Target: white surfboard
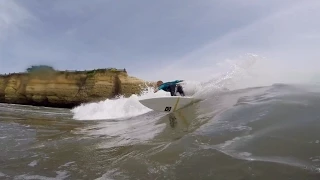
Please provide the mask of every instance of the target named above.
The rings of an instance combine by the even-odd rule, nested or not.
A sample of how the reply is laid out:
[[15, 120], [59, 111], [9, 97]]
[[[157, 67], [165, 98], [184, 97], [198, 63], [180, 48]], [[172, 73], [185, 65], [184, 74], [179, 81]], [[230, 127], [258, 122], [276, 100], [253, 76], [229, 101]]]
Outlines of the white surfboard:
[[173, 112], [190, 104], [195, 102], [200, 101], [200, 99], [196, 99], [192, 97], [180, 96], [166, 96], [164, 97], [157, 97], [139, 100], [140, 103], [149, 108], [155, 111], [168, 112]]

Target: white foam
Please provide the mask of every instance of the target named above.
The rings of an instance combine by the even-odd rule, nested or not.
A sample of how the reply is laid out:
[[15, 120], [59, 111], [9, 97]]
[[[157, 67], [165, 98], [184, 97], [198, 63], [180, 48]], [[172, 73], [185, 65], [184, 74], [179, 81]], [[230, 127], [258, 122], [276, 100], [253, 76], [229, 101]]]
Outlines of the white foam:
[[1, 172], [0, 173], [0, 177], [6, 177], [6, 174], [5, 174]]
[[33, 167], [37, 165], [39, 163], [35, 160], [33, 161], [27, 165]]
[[68, 162], [63, 165], [59, 166], [59, 168], [65, 167], [69, 167], [71, 165], [75, 163], [75, 161], [70, 161], [72, 162]]
[[103, 101], [91, 103], [83, 104], [71, 110], [74, 114], [73, 118], [77, 120], [89, 120], [110, 119], [114, 119], [130, 117], [135, 116], [146, 113], [152, 110], [142, 105], [138, 100], [142, 98], [145, 98], [157, 96], [163, 96], [167, 94], [161, 92], [153, 93], [153, 88], [148, 88], [147, 90], [141, 93], [143, 95], [133, 95], [128, 98], [121, 96], [116, 99], [107, 99]]
[[69, 175], [67, 171], [56, 171], [57, 176], [55, 177], [49, 177], [38, 175], [32, 175], [26, 174], [15, 176], [14, 179], [17, 180], [23, 179], [24, 180], [30, 180], [34, 179], [43, 180], [61, 180], [65, 179], [69, 177]]
[[106, 100], [94, 103], [90, 103], [81, 105], [73, 109], [72, 111], [74, 114], [73, 118], [79, 120], [89, 120], [108, 119], [112, 119], [128, 117], [137, 115], [145, 113], [149, 111], [149, 109], [140, 104], [139, 105], [138, 99], [136, 95], [133, 95], [129, 98], [122, 98], [112, 100], [110, 99], [106, 99]]
[[114, 180], [115, 175], [117, 177], [122, 177], [118, 179], [127, 179], [129, 178], [123, 175], [122, 174], [118, 169], [112, 169], [110, 170], [109, 170], [104, 174], [100, 177], [95, 179], [96, 180]]

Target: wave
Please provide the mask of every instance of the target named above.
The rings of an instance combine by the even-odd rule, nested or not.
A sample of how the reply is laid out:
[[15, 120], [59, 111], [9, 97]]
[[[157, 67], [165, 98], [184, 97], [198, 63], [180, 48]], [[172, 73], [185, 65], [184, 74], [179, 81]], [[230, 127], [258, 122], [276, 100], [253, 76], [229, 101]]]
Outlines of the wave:
[[[107, 99], [103, 101], [83, 104], [71, 110], [73, 114], [73, 118], [77, 120], [97, 120], [116, 119], [127, 118], [144, 114], [152, 110], [148, 108], [139, 103], [139, 99], [154, 97], [169, 96], [170, 94], [166, 92], [162, 91], [155, 93], [153, 87], [145, 87], [138, 96], [135, 94], [127, 98], [122, 96], [116, 99]], [[242, 77], [246, 77], [246, 70], [252, 66], [259, 57], [253, 54], [249, 54], [244, 57], [237, 60], [227, 60], [223, 63], [218, 64], [221, 68], [223, 67], [228, 69], [227, 73], [222, 73], [213, 75], [209, 80], [203, 81], [193, 81], [185, 80], [182, 85], [187, 96], [193, 96], [199, 98], [205, 99], [213, 94], [231, 89], [233, 84]]]

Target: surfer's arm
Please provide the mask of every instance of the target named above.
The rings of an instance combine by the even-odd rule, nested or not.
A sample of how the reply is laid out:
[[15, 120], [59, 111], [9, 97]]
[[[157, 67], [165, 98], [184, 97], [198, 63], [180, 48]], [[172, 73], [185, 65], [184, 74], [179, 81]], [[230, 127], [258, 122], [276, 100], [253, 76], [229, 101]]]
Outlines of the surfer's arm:
[[182, 80], [176, 80], [169, 83], [173, 83], [176, 84], [182, 82], [184, 81]]
[[154, 94], [155, 93], [160, 90], [164, 88], [164, 84], [160, 85], [159, 87], [154, 90]]
[[158, 88], [154, 90], [155, 93], [159, 91], [159, 90], [163, 90], [167, 85], [167, 83], [162, 83], [164, 84], [161, 84]]

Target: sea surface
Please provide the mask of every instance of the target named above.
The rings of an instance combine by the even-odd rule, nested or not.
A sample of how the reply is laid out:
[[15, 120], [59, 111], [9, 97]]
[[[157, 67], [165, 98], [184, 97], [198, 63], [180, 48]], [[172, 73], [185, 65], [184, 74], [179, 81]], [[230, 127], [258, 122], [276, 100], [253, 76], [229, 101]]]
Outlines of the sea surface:
[[171, 114], [155, 112], [141, 105], [138, 100], [142, 96], [133, 96], [129, 98], [122, 98], [94, 103], [84, 104], [74, 109], [63, 109], [4, 104], [0, 104], [0, 179], [8, 180], [37, 179], [41, 180], [70, 179], [84, 180], [91, 179], [130, 179], [153, 180], [160, 179], [245, 180], [255, 179], [264, 180], [320, 180], [320, 88], [312, 85], [272, 84], [274, 85], [233, 90], [207, 91], [202, 95], [203, 100]]

